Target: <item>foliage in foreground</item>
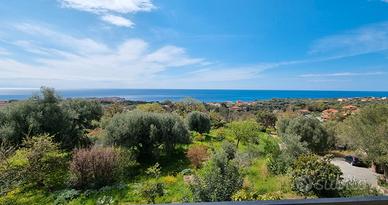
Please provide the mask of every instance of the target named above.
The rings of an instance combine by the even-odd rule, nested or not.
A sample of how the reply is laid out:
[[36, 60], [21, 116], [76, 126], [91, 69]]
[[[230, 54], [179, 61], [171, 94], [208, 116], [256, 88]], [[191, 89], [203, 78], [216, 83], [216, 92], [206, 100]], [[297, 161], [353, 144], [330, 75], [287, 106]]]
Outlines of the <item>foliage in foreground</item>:
[[136, 165], [133, 155], [129, 152], [119, 148], [103, 147], [99, 148], [95, 147], [90, 149], [82, 149], [76, 150], [73, 154], [73, 158], [70, 164], [71, 184], [75, 187], [81, 189], [94, 188], [92, 189], [100, 188], [104, 186], [111, 185], [125, 178], [132, 170]]
[[229, 160], [227, 154], [223, 151], [219, 151], [212, 156], [211, 160], [200, 170], [198, 174], [194, 176], [194, 179], [190, 187], [193, 193], [194, 199], [196, 201], [210, 202], [221, 201], [228, 201], [232, 200], [232, 195], [236, 192], [242, 187], [243, 183], [243, 179], [241, 174], [239, 168], [233, 160]]
[[8, 158], [2, 161], [0, 167], [0, 175], [2, 188], [10, 188], [24, 184], [40, 189], [53, 190], [63, 188], [67, 179], [68, 164], [67, 161], [67, 155], [59, 150], [58, 145], [53, 142], [51, 137], [45, 136], [38, 136], [25, 140], [24, 145], [25, 147], [18, 150]]
[[302, 155], [295, 161], [293, 165], [292, 176], [292, 186], [293, 190], [305, 196], [315, 195], [319, 197], [337, 197], [340, 188], [340, 184], [342, 180], [341, 176], [342, 174], [340, 168], [330, 163], [331, 159], [328, 155], [327, 157], [321, 158], [315, 155]]

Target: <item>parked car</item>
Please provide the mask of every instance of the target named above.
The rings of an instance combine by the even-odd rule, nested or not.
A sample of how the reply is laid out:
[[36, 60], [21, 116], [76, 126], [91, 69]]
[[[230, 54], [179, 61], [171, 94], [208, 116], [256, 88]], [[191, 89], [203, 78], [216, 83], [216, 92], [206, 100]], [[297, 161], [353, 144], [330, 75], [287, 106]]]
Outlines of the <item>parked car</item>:
[[365, 163], [359, 158], [355, 156], [349, 155], [347, 156], [345, 156], [345, 161], [349, 163], [353, 166], [363, 167], [367, 167], [366, 163]]

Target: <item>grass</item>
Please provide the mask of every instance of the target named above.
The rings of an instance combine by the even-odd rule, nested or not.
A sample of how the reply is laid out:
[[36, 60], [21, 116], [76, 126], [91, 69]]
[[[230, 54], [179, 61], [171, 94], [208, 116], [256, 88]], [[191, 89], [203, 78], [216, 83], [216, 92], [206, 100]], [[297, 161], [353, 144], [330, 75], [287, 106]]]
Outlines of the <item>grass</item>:
[[246, 171], [246, 183], [249, 183], [252, 188], [257, 192], [261, 194], [269, 193], [274, 192], [281, 192], [285, 194], [292, 194], [290, 182], [290, 178], [287, 176], [273, 176], [268, 172], [267, 167], [267, 159], [259, 159], [254, 161], [254, 162]]

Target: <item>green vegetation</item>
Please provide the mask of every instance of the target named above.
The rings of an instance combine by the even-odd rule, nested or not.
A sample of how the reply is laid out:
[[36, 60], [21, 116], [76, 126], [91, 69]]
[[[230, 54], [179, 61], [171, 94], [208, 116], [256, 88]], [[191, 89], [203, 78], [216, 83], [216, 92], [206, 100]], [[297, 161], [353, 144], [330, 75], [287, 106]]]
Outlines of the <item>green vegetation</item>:
[[[282, 100], [260, 101], [248, 104], [214, 103], [206, 104], [190, 98], [178, 102], [146, 103], [129, 102], [101, 103], [94, 100], [78, 99], [61, 99], [52, 89], [42, 88], [41, 94], [25, 101], [13, 102], [0, 110], [0, 204], [132, 204], [212, 201], [273, 200], [308, 197], [343, 197], [379, 195], [378, 191], [369, 185], [358, 181], [345, 181], [340, 178], [341, 171], [331, 163], [327, 153], [341, 153], [333, 149], [336, 145], [352, 149], [345, 153], [363, 153], [358, 156], [366, 161], [383, 166], [387, 175], [388, 153], [387, 135], [388, 131], [388, 108], [386, 102], [377, 103], [349, 100], [348, 102], [360, 107], [358, 112], [350, 112], [344, 108], [340, 116], [325, 119], [321, 118], [322, 111], [328, 108], [341, 109], [345, 105], [333, 100]], [[386, 177], [378, 181], [382, 187], [386, 186]], [[335, 189], [326, 189], [324, 185], [333, 185]], [[239, 105], [239, 109], [229, 109]]]
[[189, 130], [198, 132], [199, 133], [207, 133], [209, 132], [211, 128], [211, 124], [210, 117], [206, 114], [201, 112], [195, 111], [194, 111], [187, 115], [187, 124], [189, 128]]

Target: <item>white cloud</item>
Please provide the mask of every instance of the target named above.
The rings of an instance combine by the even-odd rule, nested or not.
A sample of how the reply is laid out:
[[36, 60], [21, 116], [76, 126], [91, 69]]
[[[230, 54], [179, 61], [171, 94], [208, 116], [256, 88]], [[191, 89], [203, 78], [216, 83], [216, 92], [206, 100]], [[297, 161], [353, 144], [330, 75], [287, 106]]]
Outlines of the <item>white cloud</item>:
[[0, 48], [0, 56], [3, 56], [11, 54], [5, 49]]
[[156, 8], [150, 0], [60, 0], [63, 6], [80, 10], [91, 12], [101, 13], [110, 12], [116, 12], [125, 14], [126, 13], [133, 13], [141, 11], [150, 11]]
[[117, 26], [127, 27], [130, 28], [134, 26], [134, 23], [130, 20], [123, 17], [109, 14], [110, 15], [105, 15], [101, 17], [102, 20], [106, 22], [110, 23]]
[[148, 12], [156, 8], [153, 4], [151, 0], [59, 0], [63, 7], [75, 9], [83, 11], [90, 12], [94, 13], [100, 16], [103, 21], [117, 26], [121, 26], [130, 28], [134, 26], [134, 23], [130, 20], [116, 14], [125, 14], [141, 12]]
[[388, 22], [382, 22], [384, 23], [373, 24], [339, 34], [325, 37], [315, 42], [312, 47], [310, 51], [311, 54], [317, 54], [344, 57], [359, 55], [383, 51], [388, 50]]
[[[12, 41], [12, 36], [8, 36], [7, 42], [31, 54], [31, 60], [26, 60], [20, 61], [8, 56], [0, 57], [0, 87], [10, 87], [18, 82], [24, 87], [38, 87], [41, 85], [49, 85], [55, 87], [127, 87], [146, 87], [151, 83], [156, 80], [160, 73], [174, 69], [183, 68], [187, 66], [201, 66], [207, 62], [203, 59], [190, 57], [184, 49], [173, 45], [168, 45], [157, 48], [152, 48], [146, 41], [139, 39], [128, 39], [116, 46], [112, 47], [100, 42], [95, 41], [89, 38], [79, 38], [52, 30], [38, 25], [28, 24], [22, 24], [14, 27], [22, 34], [26, 35], [26, 39], [32, 36], [35, 42], [16, 39]], [[21, 79], [24, 83], [20, 83]]]
[[383, 75], [387, 73], [385, 72], [349, 72], [338, 72], [340, 73], [336, 73], [314, 74], [305, 74], [298, 76], [300, 77], [307, 78], [324, 77], [344, 77], [361, 76], [370, 76]]

